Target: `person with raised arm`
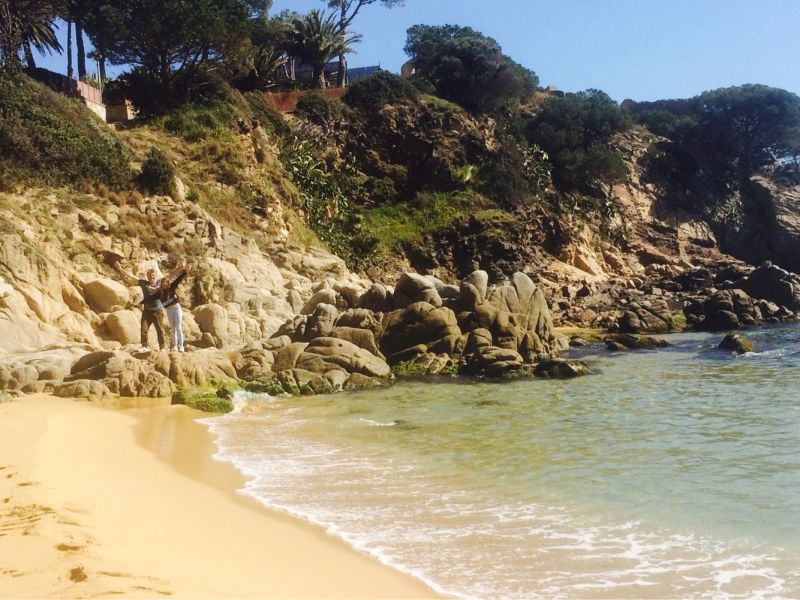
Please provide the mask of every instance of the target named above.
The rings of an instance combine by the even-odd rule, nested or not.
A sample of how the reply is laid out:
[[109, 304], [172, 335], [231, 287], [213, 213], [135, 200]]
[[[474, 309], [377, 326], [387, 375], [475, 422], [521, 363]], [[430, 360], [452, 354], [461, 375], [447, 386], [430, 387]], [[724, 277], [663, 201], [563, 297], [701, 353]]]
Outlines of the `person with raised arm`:
[[[178, 287], [185, 277], [190, 273], [185, 267], [175, 279], [168, 276], [161, 279], [160, 294], [163, 305], [165, 309], [171, 333], [170, 340], [170, 351], [185, 352], [184, 341], [184, 337], [182, 325], [183, 311], [177, 292]], [[184, 260], [182, 264], [186, 264]]]
[[[142, 303], [143, 307], [141, 321], [141, 345], [143, 351], [149, 351], [148, 344], [148, 334], [151, 326], [155, 327], [159, 346], [162, 351], [165, 346], [163, 321], [164, 317], [164, 305], [160, 293], [161, 281], [155, 268], [148, 269], [146, 273], [146, 279], [141, 279], [123, 267], [120, 263], [116, 261], [115, 268], [126, 280], [137, 285], [142, 289], [143, 297]], [[186, 260], [182, 259], [177, 267], [167, 276], [172, 280], [186, 268]]]

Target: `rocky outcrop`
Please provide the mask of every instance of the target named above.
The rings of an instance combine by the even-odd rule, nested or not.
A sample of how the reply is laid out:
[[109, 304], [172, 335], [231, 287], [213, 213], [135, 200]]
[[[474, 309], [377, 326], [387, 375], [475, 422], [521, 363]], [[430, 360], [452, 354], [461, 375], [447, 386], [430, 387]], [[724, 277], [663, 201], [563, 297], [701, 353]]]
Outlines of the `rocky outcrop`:
[[772, 177], [764, 176], [755, 176], [741, 188], [739, 202], [743, 215], [743, 222], [734, 228], [724, 223], [718, 225], [725, 250], [753, 264], [769, 260], [789, 270], [800, 272], [800, 256], [797, 251], [800, 240], [800, 185], [796, 173], [790, 173], [785, 169], [778, 169]]
[[686, 308], [687, 322], [695, 325], [697, 329], [709, 331], [725, 331], [755, 324], [764, 321], [759, 306], [741, 289], [731, 289], [717, 291], [705, 301], [701, 301]]
[[651, 300], [631, 303], [617, 321], [613, 330], [622, 333], [666, 333], [672, 331], [674, 327], [674, 322], [671, 309], [665, 300], [656, 298]]
[[800, 311], [800, 276], [794, 273], [789, 272], [769, 262], [765, 262], [746, 277], [738, 282], [736, 286], [744, 291], [753, 298], [765, 300], [793, 311]]
[[[298, 368], [322, 376], [334, 370], [381, 379], [389, 376], [389, 366], [400, 365], [410, 372], [440, 372], [458, 364], [463, 372], [477, 375], [500, 376], [557, 354], [568, 347], [566, 338], [556, 333], [544, 295], [526, 275], [517, 272], [508, 283], [490, 287], [487, 272], [475, 271], [464, 279], [459, 286], [445, 284], [436, 278], [410, 273], [401, 275], [391, 295], [386, 287], [373, 285], [356, 298], [346, 297], [333, 286], [318, 290], [304, 309], [313, 311], [308, 316], [300, 315], [285, 323], [276, 334], [289, 336], [292, 343], [276, 352], [272, 368], [275, 373]], [[357, 306], [340, 312], [337, 306]], [[370, 310], [367, 306], [385, 309], [389, 312]]]
[[653, 349], [661, 348], [670, 346], [670, 343], [663, 339], [647, 336], [628, 334], [613, 334], [606, 336], [603, 340], [609, 350], [617, 351], [630, 350]]
[[568, 379], [588, 375], [592, 372], [584, 362], [564, 359], [549, 359], [538, 364], [534, 370], [534, 374], [539, 377], [555, 379]]
[[165, 375], [159, 372], [153, 362], [138, 359], [127, 353], [119, 351], [111, 352], [102, 351], [90, 353], [82, 357], [72, 366], [70, 374], [64, 379], [65, 383], [80, 381], [92, 381], [99, 382], [112, 394], [128, 397], [171, 397], [174, 390], [174, 386], [171, 380]]
[[719, 349], [729, 351], [737, 355], [745, 354], [745, 353], [754, 351], [754, 344], [748, 339], [740, 334], [731, 333], [725, 336], [718, 346]]

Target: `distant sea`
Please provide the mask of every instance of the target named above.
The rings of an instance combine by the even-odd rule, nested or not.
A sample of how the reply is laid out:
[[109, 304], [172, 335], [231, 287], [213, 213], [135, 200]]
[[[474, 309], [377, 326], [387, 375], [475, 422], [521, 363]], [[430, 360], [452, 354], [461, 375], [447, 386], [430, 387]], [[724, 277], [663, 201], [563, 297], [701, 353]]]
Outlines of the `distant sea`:
[[722, 335], [684, 334], [665, 336], [674, 346], [658, 351], [611, 353], [599, 347], [574, 355], [587, 361], [596, 374], [571, 381], [523, 380], [495, 385], [457, 378], [400, 383], [387, 389], [305, 398], [236, 395], [237, 412], [202, 420], [216, 437], [218, 459], [231, 462], [249, 480], [242, 492], [270, 507], [310, 520], [385, 563], [421, 579], [443, 594], [464, 598], [800, 598], [800, 325], [761, 328], [744, 333], [756, 343], [756, 352], [736, 357], [715, 349]]

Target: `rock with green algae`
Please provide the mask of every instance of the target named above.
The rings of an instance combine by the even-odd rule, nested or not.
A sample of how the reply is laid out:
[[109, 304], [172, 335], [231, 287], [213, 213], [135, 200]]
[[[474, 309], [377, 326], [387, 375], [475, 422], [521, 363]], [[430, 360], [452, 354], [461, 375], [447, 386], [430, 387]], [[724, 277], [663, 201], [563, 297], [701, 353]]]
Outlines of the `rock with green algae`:
[[216, 413], [225, 413], [232, 412], [234, 408], [230, 391], [227, 387], [223, 386], [216, 390], [179, 390], [174, 393], [172, 399], [172, 404], [184, 404], [189, 407], [205, 412]]
[[723, 338], [718, 347], [720, 349], [729, 351], [737, 355], [740, 355], [754, 350], [754, 346], [753, 342], [741, 334], [729, 333]]
[[538, 377], [557, 379], [565, 379], [583, 376], [591, 374], [591, 370], [584, 362], [572, 360], [555, 358], [538, 363], [533, 373]]
[[610, 334], [603, 339], [608, 349], [616, 351], [639, 349], [652, 349], [666, 347], [672, 345], [665, 340], [653, 337], [630, 334]]

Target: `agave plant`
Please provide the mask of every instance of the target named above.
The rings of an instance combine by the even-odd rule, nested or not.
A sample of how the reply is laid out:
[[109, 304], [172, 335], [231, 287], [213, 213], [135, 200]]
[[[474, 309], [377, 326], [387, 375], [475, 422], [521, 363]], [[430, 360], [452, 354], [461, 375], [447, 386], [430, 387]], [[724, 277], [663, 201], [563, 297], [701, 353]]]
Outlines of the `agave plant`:
[[252, 54], [253, 72], [255, 79], [257, 89], [267, 89], [274, 81], [274, 73], [287, 62], [284, 54], [269, 46], [256, 46]]
[[340, 30], [337, 20], [333, 14], [326, 15], [321, 10], [313, 10], [293, 22], [293, 28], [290, 34], [290, 46], [292, 54], [296, 56], [311, 66], [313, 86], [324, 90], [326, 83], [324, 69], [328, 62], [336, 56], [352, 52], [352, 45], [360, 41], [361, 36], [357, 34], [346, 35]]

